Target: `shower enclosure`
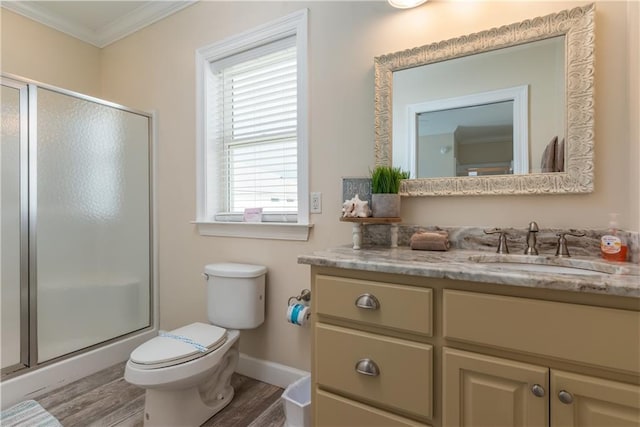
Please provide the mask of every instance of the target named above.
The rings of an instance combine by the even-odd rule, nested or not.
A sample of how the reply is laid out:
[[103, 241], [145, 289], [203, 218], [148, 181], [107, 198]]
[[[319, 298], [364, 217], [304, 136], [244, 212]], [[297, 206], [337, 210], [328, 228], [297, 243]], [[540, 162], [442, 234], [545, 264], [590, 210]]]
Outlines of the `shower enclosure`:
[[96, 348], [152, 326], [153, 257], [151, 207], [151, 115], [93, 98], [4, 75], [1, 90], [1, 354], [3, 381]]

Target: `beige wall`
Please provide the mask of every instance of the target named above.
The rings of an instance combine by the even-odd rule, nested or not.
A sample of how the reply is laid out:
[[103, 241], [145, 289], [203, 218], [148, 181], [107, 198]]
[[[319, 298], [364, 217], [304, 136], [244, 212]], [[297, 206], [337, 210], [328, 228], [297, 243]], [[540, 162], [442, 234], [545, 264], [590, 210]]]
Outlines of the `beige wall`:
[[[309, 330], [288, 325], [284, 319], [287, 298], [309, 286], [309, 267], [296, 264], [297, 254], [351, 242], [350, 225], [338, 222], [342, 176], [366, 176], [374, 162], [373, 145], [373, 57], [387, 53], [581, 5], [588, 2], [458, 2], [432, 1], [417, 9], [403, 11], [391, 9], [386, 2], [201, 2], [103, 49], [100, 59], [101, 96], [128, 106], [157, 112], [158, 144], [158, 221], [160, 316], [161, 328], [172, 328], [195, 320], [206, 321], [202, 269], [207, 262], [238, 261], [265, 264], [268, 268], [267, 322], [256, 330], [243, 332], [241, 350], [251, 356], [309, 370]], [[310, 9], [310, 190], [323, 193], [323, 214], [311, 215], [314, 226], [309, 242], [297, 242], [201, 237], [190, 222], [195, 219], [195, 49], [305, 7]], [[638, 159], [637, 130], [629, 122], [629, 108], [637, 110], [638, 93], [629, 94], [629, 86], [638, 80], [627, 75], [633, 64], [626, 59], [631, 53], [626, 41], [628, 23], [638, 25], [638, 18], [628, 17], [627, 9], [636, 10], [624, 2], [599, 2], [597, 6], [596, 133], [595, 193], [589, 195], [428, 198], [403, 199], [403, 219], [408, 223], [443, 225], [507, 226], [524, 227], [532, 219], [542, 227], [606, 227], [608, 212], [618, 211], [623, 228], [640, 230], [640, 221], [637, 217], [639, 187], [636, 163], [629, 161], [630, 153]], [[40, 80], [78, 90], [77, 84], [62, 80], [58, 74], [41, 69], [26, 58], [13, 58], [2, 70], [32, 76], [39, 73]], [[13, 26], [11, 35], [21, 40], [21, 28]], [[30, 43], [24, 49], [37, 54], [42, 50]]]
[[0, 65], [3, 73], [9, 73], [44, 83], [93, 96], [100, 97], [100, 81], [101, 77], [100, 66], [101, 50], [98, 48], [0, 7], [1, 26], [0, 34], [1, 54]]

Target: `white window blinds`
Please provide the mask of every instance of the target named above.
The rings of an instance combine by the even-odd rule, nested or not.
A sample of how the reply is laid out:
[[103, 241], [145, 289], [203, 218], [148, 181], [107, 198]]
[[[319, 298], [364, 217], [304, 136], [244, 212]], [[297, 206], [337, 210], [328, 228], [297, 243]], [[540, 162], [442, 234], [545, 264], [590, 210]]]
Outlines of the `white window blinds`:
[[270, 213], [274, 221], [295, 221], [298, 209], [297, 166], [297, 68], [295, 38], [291, 37], [216, 61], [211, 64], [213, 80], [209, 97], [212, 143], [216, 161], [210, 166], [216, 169], [217, 183], [210, 183], [217, 187], [215, 220], [238, 220], [245, 208], [263, 208], [263, 220], [269, 221]]

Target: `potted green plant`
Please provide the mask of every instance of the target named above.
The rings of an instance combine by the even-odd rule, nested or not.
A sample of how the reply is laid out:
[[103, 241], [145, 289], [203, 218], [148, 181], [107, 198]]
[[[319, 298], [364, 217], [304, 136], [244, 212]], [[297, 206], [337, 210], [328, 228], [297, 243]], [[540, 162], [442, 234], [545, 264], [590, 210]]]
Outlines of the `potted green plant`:
[[372, 216], [377, 218], [400, 217], [400, 197], [399, 192], [401, 180], [409, 178], [409, 173], [398, 167], [386, 166], [377, 166], [371, 172], [372, 196]]

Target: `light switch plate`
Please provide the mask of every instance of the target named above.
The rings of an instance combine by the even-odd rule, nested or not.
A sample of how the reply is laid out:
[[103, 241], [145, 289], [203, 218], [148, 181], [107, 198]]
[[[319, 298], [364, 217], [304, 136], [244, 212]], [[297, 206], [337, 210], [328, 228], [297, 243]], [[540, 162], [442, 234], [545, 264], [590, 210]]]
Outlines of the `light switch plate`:
[[311, 192], [310, 195], [310, 213], [321, 213], [322, 211], [322, 196], [320, 192]]

